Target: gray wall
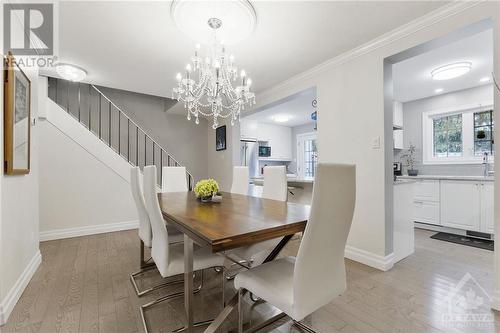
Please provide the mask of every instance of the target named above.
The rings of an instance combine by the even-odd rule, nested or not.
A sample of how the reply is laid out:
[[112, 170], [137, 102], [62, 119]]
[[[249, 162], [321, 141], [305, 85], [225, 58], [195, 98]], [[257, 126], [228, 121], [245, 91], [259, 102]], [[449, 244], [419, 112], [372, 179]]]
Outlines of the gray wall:
[[170, 114], [167, 110], [175, 105], [175, 101], [165, 98], [107, 88], [100, 88], [103, 93], [107, 96], [129, 116], [133, 120], [140, 126], [157, 142], [182, 165], [186, 166], [189, 172], [194, 176], [195, 180], [208, 177], [206, 165], [208, 157], [206, 146], [207, 130], [208, 128], [206, 119], [200, 118], [200, 124], [196, 125], [194, 120], [188, 121], [184, 115]]
[[315, 123], [311, 123], [307, 124], [298, 126], [292, 128], [292, 160], [289, 164], [288, 167], [288, 171], [292, 173], [297, 173], [297, 135], [300, 134], [306, 133], [315, 132]]
[[[449, 175], [482, 175], [483, 170], [481, 164], [456, 164], [434, 165], [422, 165], [422, 113], [426, 111], [464, 105], [486, 101], [493, 101], [493, 85], [487, 85], [427, 98], [403, 103], [403, 109], [404, 147], [408, 147], [410, 143], [416, 145], [417, 155], [417, 167], [420, 174]], [[403, 151], [395, 150], [395, 161], [400, 161]]]

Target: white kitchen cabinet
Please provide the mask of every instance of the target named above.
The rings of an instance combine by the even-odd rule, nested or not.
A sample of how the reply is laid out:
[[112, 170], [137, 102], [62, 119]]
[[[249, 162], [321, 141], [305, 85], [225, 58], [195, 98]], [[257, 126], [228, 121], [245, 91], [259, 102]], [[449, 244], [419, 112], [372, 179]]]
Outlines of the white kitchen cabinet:
[[280, 160], [287, 161], [292, 159], [292, 131], [290, 127], [269, 124], [263, 123], [259, 123], [257, 137], [260, 143], [271, 147], [271, 156], [264, 159], [271, 160]]
[[439, 225], [441, 224], [440, 219], [440, 208], [439, 197], [440, 189], [439, 180], [420, 180], [415, 183], [414, 188], [414, 220], [418, 222]]
[[393, 101], [393, 123], [394, 127], [402, 128], [403, 126], [403, 106], [401, 102], [397, 101]]
[[440, 184], [439, 180], [421, 180], [415, 183], [415, 199], [422, 201], [431, 201], [438, 202], [440, 198]]
[[403, 137], [404, 131], [402, 130], [393, 130], [394, 149], [404, 149], [404, 135]]
[[394, 232], [393, 239], [394, 262], [397, 262], [414, 253], [415, 248], [414, 243], [414, 227], [412, 210], [412, 206], [414, 195], [414, 182], [410, 181], [403, 181], [399, 182], [395, 182], [393, 189], [394, 202], [393, 227]]
[[414, 217], [415, 221], [428, 224], [441, 225], [440, 218], [439, 202], [426, 201], [418, 200], [414, 200]]
[[480, 184], [475, 181], [441, 180], [440, 202], [441, 212], [441, 225], [448, 227], [456, 228], [474, 231], [480, 231]]
[[481, 209], [480, 213], [481, 231], [487, 233], [494, 234], [494, 182], [484, 182], [480, 184], [480, 203]]

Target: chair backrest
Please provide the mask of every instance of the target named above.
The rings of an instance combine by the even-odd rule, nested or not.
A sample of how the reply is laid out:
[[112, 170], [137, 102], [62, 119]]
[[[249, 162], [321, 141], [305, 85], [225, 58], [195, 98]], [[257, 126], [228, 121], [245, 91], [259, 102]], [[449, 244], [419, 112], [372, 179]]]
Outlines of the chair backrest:
[[178, 167], [163, 167], [162, 176], [162, 192], [188, 192], [187, 175], [186, 168], [180, 166]]
[[264, 169], [264, 181], [262, 194], [262, 198], [277, 200], [282, 201], [287, 201], [287, 196], [288, 192], [286, 170], [286, 166], [265, 166]]
[[141, 173], [139, 167], [132, 167], [130, 177], [131, 192], [135, 203], [138, 214], [139, 220], [139, 236], [144, 243], [144, 246], [151, 247], [151, 243], [152, 235], [151, 226], [148, 213], [145, 204], [143, 192], [142, 185]]
[[[346, 276], [344, 258], [345, 246], [350, 229], [354, 212], [356, 192], [356, 165], [330, 164], [319, 163], [315, 177], [310, 217], [303, 235], [296, 260], [294, 271], [294, 309], [302, 316], [306, 316], [330, 302], [346, 290]], [[293, 318], [299, 321], [303, 318]]]
[[248, 194], [249, 184], [249, 168], [244, 166], [235, 166], [233, 169], [233, 178], [231, 190], [231, 193], [246, 195]]
[[144, 166], [144, 195], [146, 207], [150, 218], [152, 233], [152, 246], [151, 255], [161, 275], [166, 277], [166, 274], [169, 262], [169, 247], [168, 234], [161, 210], [159, 204], [156, 188], [156, 178], [157, 180], [156, 166]]

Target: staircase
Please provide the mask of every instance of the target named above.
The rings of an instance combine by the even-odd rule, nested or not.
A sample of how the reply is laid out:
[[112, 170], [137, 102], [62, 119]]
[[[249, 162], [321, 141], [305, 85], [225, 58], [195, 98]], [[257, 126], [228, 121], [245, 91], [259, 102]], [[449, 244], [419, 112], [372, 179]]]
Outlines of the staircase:
[[[49, 98], [57, 104], [82, 125], [96, 136], [129, 163], [142, 169], [147, 165], [155, 165], [159, 171], [157, 182], [161, 186], [163, 166], [181, 166], [181, 164], [160, 145], [153, 139], [119, 107], [105, 95], [94, 85], [70, 81], [49, 77], [48, 82], [49, 86], [48, 91]], [[188, 188], [192, 190], [195, 178], [187, 171]]]

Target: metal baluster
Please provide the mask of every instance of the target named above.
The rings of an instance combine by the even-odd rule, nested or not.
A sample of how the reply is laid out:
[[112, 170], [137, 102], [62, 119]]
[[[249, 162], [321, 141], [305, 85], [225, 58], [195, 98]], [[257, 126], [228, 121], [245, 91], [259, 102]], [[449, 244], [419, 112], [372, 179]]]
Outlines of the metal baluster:
[[121, 154], [121, 113], [122, 112], [118, 111], [118, 153]]
[[112, 119], [111, 110], [111, 102], [109, 102], [109, 108], [108, 113], [109, 113], [108, 130], [109, 145], [111, 148], [111, 117]]
[[145, 132], [144, 134], [144, 166], [148, 165], [147, 164], [147, 150], [146, 141], [147, 137]]
[[167, 166], [170, 166], [170, 156], [168, 153], [167, 158]]
[[89, 84], [88, 88], [89, 86], [89, 93], [88, 97], [89, 96], [88, 100], [89, 106], [88, 114], [89, 130], [92, 131], [91, 120], [91, 87]]
[[136, 166], [139, 166], [138, 153], [139, 149], [138, 142], [138, 128], [136, 125], [136, 156], [135, 163], [136, 161]]
[[130, 144], [129, 140], [130, 138], [130, 120], [131, 119], [127, 118], [127, 161], [130, 162]]
[[99, 123], [98, 121], [99, 129], [98, 128], [99, 135], [99, 139], [101, 139], [101, 133], [102, 111], [102, 96], [103, 95], [99, 94]]
[[163, 150], [160, 146], [160, 184], [163, 184], [161, 183], [162, 181], [162, 172], [163, 156]]
[[79, 81], [78, 84], [78, 121], [81, 122], [81, 85]]
[[69, 105], [70, 104], [69, 101], [69, 93], [70, 85], [70, 81], [67, 81], [67, 110], [68, 114], [70, 112]]
[[156, 142], [152, 141], [152, 161], [153, 163], [151, 164], [156, 165], [155, 162], [155, 143]]

